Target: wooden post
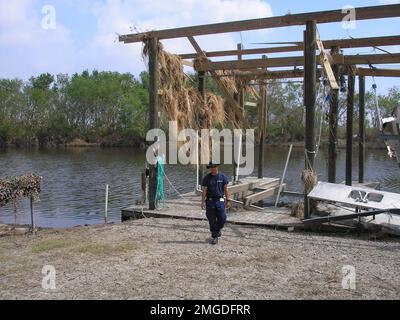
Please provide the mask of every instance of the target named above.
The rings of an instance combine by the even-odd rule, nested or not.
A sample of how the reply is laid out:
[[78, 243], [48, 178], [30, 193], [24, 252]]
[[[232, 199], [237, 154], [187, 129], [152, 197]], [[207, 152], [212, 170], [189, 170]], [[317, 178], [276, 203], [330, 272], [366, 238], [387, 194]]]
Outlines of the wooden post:
[[105, 193], [105, 203], [104, 220], [105, 224], [109, 223], [108, 222], [108, 200], [109, 190], [109, 186], [110, 185], [106, 184]]
[[[265, 142], [266, 134], [266, 127], [265, 129], [266, 123], [266, 87], [264, 83], [260, 83], [260, 92], [258, 119], [259, 138], [258, 163], [258, 167], [257, 174], [258, 178], [263, 178], [264, 151]], [[266, 59], [265, 54], [261, 58]]]
[[[336, 183], [336, 171], [337, 149], [337, 136], [338, 128], [339, 106], [339, 90], [332, 90], [331, 95], [329, 115], [329, 130], [328, 159], [328, 183]], [[334, 64], [333, 69], [334, 75], [336, 79], [339, 79], [339, 64]], [[339, 54], [339, 48], [334, 46], [331, 50], [332, 56]]]
[[352, 72], [351, 68], [349, 68], [348, 83], [347, 103], [346, 136], [346, 185], [351, 186], [352, 184], [352, 163], [353, 157], [352, 153], [353, 149], [353, 125], [354, 103], [354, 97], [355, 77]]
[[[148, 40], [149, 42], [149, 129], [154, 129], [158, 127], [158, 83], [157, 79], [158, 59], [158, 39], [153, 37]], [[156, 207], [155, 202], [156, 198], [157, 184], [157, 166], [149, 164], [149, 209], [153, 211]]]
[[32, 232], [36, 231], [35, 230], [35, 226], [34, 211], [33, 199], [31, 196], [30, 200], [30, 204], [31, 220], [31, 224]]
[[363, 183], [364, 181], [365, 158], [365, 76], [359, 76], [359, 183]]
[[[308, 21], [306, 24], [306, 30], [304, 36], [304, 57], [305, 64], [304, 71], [304, 89], [305, 117], [305, 168], [308, 169], [313, 170], [314, 166], [315, 150], [316, 147], [315, 142], [315, 119], [316, 97], [316, 76], [317, 72], [316, 49], [317, 44], [316, 41], [316, 21]], [[305, 193], [304, 206], [304, 218], [306, 219], [311, 215], [310, 207], [307, 195]]]
[[[205, 96], [205, 71], [201, 71], [197, 73], [197, 81], [198, 91], [204, 102]], [[199, 160], [199, 171], [198, 169], [199, 181], [200, 185], [201, 185], [203, 177], [205, 176], [205, 168], [204, 164], [201, 163], [201, 152], [199, 152], [198, 157], [199, 157], [198, 162]], [[203, 119], [198, 118], [200, 119], [197, 119], [199, 126], [199, 132], [198, 132], [200, 139], [200, 144], [203, 143], [208, 143], [201, 140], [201, 131], [202, 127], [201, 126], [203, 122], [202, 121]], [[201, 150], [200, 146], [198, 146], [199, 150]]]

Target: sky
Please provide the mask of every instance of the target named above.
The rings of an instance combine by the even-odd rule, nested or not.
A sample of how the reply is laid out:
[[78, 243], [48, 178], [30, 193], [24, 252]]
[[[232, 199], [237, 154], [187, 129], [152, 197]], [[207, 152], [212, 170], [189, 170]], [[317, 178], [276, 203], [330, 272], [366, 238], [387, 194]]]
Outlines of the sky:
[[[142, 45], [139, 43], [126, 45], [118, 42], [118, 35], [194, 25], [256, 18], [325, 10], [340, 9], [347, 5], [355, 7], [400, 3], [400, 0], [336, 0], [286, 1], [272, 0], [268, 1], [258, 0], [102, 0], [93, 1], [87, 0], [0, 0], [0, 78], [16, 78], [27, 79], [45, 72], [53, 74], [64, 73], [71, 74], [88, 70], [130, 72], [136, 75], [147, 68], [141, 56]], [[265, 46], [259, 42], [292, 41], [301, 41], [304, 27], [290, 27], [195, 37], [204, 51], [235, 49], [238, 43], [242, 43], [245, 48], [253, 48]], [[354, 29], [344, 29], [341, 23], [334, 23], [317, 25], [323, 40], [333, 39], [390, 35], [397, 35], [400, 28], [400, 18], [377, 20], [357, 21]], [[166, 49], [174, 53], [192, 53], [193, 49], [187, 39], [163, 40]], [[395, 78], [376, 78], [379, 92], [383, 92], [395, 85], [400, 85], [399, 80]], [[361, 48], [357, 51], [364, 54], [373, 53], [382, 53], [369, 48]], [[391, 52], [400, 52], [400, 46], [384, 47]], [[352, 49], [344, 52], [351, 54]], [[367, 85], [372, 84], [370, 79]]]

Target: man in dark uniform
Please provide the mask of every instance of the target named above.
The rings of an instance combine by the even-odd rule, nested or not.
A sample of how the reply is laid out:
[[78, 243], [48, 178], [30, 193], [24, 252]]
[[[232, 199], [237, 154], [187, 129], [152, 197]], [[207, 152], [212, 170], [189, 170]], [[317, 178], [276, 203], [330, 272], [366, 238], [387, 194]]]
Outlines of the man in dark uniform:
[[218, 244], [218, 238], [221, 237], [221, 229], [223, 228], [227, 218], [226, 215], [225, 208], [229, 208], [229, 196], [227, 187], [228, 179], [223, 173], [218, 172], [218, 164], [211, 160], [207, 167], [211, 171], [203, 178], [202, 185], [202, 191], [201, 208], [206, 210], [206, 215], [209, 222], [212, 239], [211, 244]]

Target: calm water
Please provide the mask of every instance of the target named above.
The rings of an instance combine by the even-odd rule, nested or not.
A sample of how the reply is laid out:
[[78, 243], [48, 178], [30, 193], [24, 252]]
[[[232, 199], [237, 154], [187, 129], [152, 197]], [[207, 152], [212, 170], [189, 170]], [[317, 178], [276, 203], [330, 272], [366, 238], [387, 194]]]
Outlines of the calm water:
[[[110, 185], [109, 206], [109, 217], [111, 221], [120, 222], [120, 208], [134, 204], [135, 200], [141, 197], [141, 188], [140, 175], [143, 169], [145, 161], [145, 151], [130, 149], [119, 149], [75, 148], [56, 150], [14, 150], [0, 151], [0, 177], [34, 172], [44, 177], [43, 190], [41, 196], [41, 201], [35, 204], [36, 219], [39, 226], [54, 227], [65, 227], [86, 224], [103, 223], [105, 183]], [[400, 170], [395, 161], [389, 160], [384, 149], [367, 151], [366, 164], [366, 179], [370, 181], [379, 181], [382, 185], [382, 190], [400, 192]], [[194, 190], [196, 175], [194, 166], [171, 165], [166, 167], [166, 173], [176, 189], [182, 193]], [[281, 177], [288, 148], [266, 147], [266, 156], [264, 166], [264, 176], [273, 177]], [[303, 153], [302, 149], [294, 149], [289, 165], [286, 181], [288, 190], [295, 191], [301, 191], [300, 173], [304, 167]], [[18, 203], [18, 223], [23, 224], [30, 222], [29, 211], [29, 199], [21, 199]], [[319, 180], [326, 180], [326, 151], [321, 149], [316, 161], [316, 169], [319, 175]], [[14, 223], [14, 207], [10, 204], [0, 209], [0, 222], [7, 223]], [[345, 171], [345, 151], [341, 150], [338, 160], [338, 181], [344, 180]], [[168, 199], [177, 195], [171, 186], [166, 181], [165, 190]], [[357, 180], [357, 152], [355, 153], [353, 178]], [[221, 170], [230, 176], [232, 170], [230, 166], [222, 166]]]

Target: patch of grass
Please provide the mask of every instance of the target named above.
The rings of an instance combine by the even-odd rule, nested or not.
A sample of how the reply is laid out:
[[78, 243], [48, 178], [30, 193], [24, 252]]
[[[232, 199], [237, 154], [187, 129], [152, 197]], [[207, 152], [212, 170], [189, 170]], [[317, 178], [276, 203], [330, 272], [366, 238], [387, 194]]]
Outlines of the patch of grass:
[[238, 267], [255, 266], [259, 266], [271, 264], [282, 264], [286, 262], [285, 257], [276, 253], [259, 253], [255, 255], [244, 256], [232, 257], [221, 257], [218, 261], [218, 265], [226, 267]]
[[36, 253], [40, 253], [50, 251], [56, 249], [60, 249], [72, 246], [73, 245], [77, 242], [66, 239], [48, 239], [36, 243], [32, 245], [32, 252]]
[[95, 254], [95, 255], [106, 254], [121, 253], [136, 249], [139, 247], [136, 243], [127, 243], [112, 245], [114, 244], [96, 243], [87, 243], [73, 248], [73, 251], [80, 253]]

